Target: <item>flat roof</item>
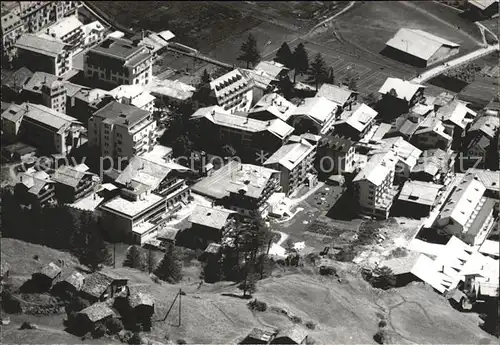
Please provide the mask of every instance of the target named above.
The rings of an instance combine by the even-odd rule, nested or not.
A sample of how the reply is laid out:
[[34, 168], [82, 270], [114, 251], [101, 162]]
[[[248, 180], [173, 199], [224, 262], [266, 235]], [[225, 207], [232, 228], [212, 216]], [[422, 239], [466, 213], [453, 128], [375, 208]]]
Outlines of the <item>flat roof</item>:
[[66, 44], [61, 41], [55, 40], [51, 40], [32, 34], [25, 33], [19, 38], [15, 44], [16, 47], [19, 48], [54, 57], [56, 57], [65, 50]]
[[66, 35], [79, 28], [83, 26], [82, 22], [80, 22], [76, 16], [72, 14], [72, 16], [62, 18], [61, 20], [47, 28], [47, 34], [52, 35], [57, 38], [61, 38]]
[[140, 122], [152, 114], [148, 111], [143, 110], [134, 106], [120, 103], [121, 102], [112, 101], [105, 106], [94, 113], [93, 116], [101, 117], [117, 125], [127, 126], [129, 128]]
[[313, 97], [305, 98], [296, 108], [293, 115], [305, 115], [322, 124], [326, 122], [333, 117], [338, 105], [324, 97], [318, 96], [320, 97]]
[[344, 106], [346, 102], [352, 94], [356, 94], [357, 92], [351, 90], [346, 87], [339, 86], [331, 84], [324, 83], [317, 92], [316, 97], [324, 97], [335, 103], [340, 106]]
[[95, 46], [90, 50], [93, 52], [111, 56], [112, 57], [122, 60], [126, 60], [132, 57], [136, 53], [145, 49], [145, 47], [139, 46], [134, 46], [133, 42], [124, 39], [118, 38], [108, 37], [108, 38], [96, 46]]
[[400, 193], [399, 200], [414, 203], [428, 206], [432, 206], [435, 202], [440, 191], [444, 187], [443, 185], [435, 184], [430, 182], [416, 181], [406, 181]]
[[303, 141], [297, 143], [293, 143], [281, 146], [275, 153], [264, 162], [264, 165], [280, 164], [290, 171], [293, 169], [305, 159], [309, 156], [309, 154], [313, 151], [315, 147], [311, 144], [305, 140], [301, 140]]
[[397, 162], [397, 158], [396, 154], [392, 151], [387, 151], [389, 152], [376, 154], [372, 156], [353, 180], [353, 182], [359, 182], [357, 181], [367, 180], [377, 186], [381, 184], [387, 176], [389, 174], [395, 169], [395, 165]]
[[196, 205], [196, 206], [188, 220], [192, 223], [197, 224], [216, 229], [222, 229], [226, 224], [227, 220], [231, 214], [237, 213], [234, 211], [222, 208], [217, 208], [200, 205]]
[[132, 218], [139, 214], [145, 210], [159, 203], [164, 201], [164, 198], [158, 195], [152, 193], [148, 193], [142, 196], [144, 197], [135, 201], [129, 200], [120, 196], [118, 196], [104, 204], [100, 207], [104, 210], [108, 210], [116, 212]]

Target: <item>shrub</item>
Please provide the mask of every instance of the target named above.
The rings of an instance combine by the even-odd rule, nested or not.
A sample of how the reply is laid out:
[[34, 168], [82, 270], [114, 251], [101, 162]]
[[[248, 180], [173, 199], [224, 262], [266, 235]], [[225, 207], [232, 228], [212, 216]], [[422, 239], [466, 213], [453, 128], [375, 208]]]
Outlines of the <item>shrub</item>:
[[94, 329], [92, 333], [92, 337], [95, 339], [96, 339], [100, 338], [104, 336], [106, 332], [106, 328], [103, 323], [98, 323]]
[[379, 328], [383, 328], [387, 326], [387, 322], [385, 320], [381, 320], [378, 325]]
[[305, 323], [306, 328], [307, 328], [311, 330], [314, 330], [316, 326], [316, 324], [314, 322], [310, 321], [309, 321]]
[[320, 267], [320, 273], [321, 275], [330, 276], [336, 275], [336, 269], [332, 267], [331, 267], [324, 266]]
[[294, 317], [293, 315], [290, 319], [293, 323], [297, 324], [301, 324], [302, 323], [302, 319], [299, 317], [294, 315]]
[[19, 329], [21, 330], [25, 330], [27, 329], [29, 330], [38, 329], [38, 326], [36, 324], [28, 322], [23, 322]]
[[255, 300], [249, 302], [248, 305], [249, 309], [252, 310], [263, 312], [267, 310], [267, 304], [264, 302], [256, 300], [258, 299], [253, 299]]
[[140, 345], [142, 341], [142, 338], [139, 333], [135, 332], [130, 338], [129, 337], [128, 344], [133, 345]]
[[406, 257], [408, 254], [406, 249], [401, 247], [399, 247], [391, 251], [390, 255], [395, 258], [399, 258]]
[[107, 329], [110, 334], [116, 334], [120, 332], [124, 328], [122, 323], [119, 319], [115, 318], [111, 318], [106, 321], [105, 325]]
[[186, 340], [182, 339], [178, 339], [177, 342], [177, 344], [181, 345], [182, 344], [187, 344]]

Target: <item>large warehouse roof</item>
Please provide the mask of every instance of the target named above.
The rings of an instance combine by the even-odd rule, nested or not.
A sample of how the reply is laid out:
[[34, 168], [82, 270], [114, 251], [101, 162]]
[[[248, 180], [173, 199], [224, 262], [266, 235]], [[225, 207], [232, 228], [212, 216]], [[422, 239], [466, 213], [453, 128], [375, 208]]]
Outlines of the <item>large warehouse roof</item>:
[[386, 45], [422, 59], [427, 60], [437, 52], [437, 50], [443, 46], [447, 46], [455, 48], [459, 47], [459, 44], [444, 39], [421, 30], [413, 29], [401, 28], [394, 37], [387, 41]]

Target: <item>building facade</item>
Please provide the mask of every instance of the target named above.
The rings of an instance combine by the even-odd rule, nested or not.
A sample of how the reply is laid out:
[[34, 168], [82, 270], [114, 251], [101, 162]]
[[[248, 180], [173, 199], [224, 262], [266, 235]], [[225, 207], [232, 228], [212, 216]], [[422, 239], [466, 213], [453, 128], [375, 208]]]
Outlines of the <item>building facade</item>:
[[150, 83], [152, 79], [152, 64], [153, 56], [146, 47], [135, 44], [128, 40], [111, 38], [109, 37], [99, 44], [91, 48], [85, 55], [84, 70], [85, 77], [91, 79], [114, 85], [146, 85]]

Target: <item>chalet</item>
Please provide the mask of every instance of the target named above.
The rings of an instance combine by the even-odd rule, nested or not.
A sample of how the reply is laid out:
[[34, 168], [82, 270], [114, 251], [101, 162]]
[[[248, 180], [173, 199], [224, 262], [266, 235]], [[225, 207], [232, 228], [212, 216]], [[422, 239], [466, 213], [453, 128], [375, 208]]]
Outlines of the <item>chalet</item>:
[[96, 328], [97, 324], [106, 322], [107, 320], [117, 316], [115, 313], [104, 301], [99, 303], [95, 303], [88, 307], [78, 312], [76, 316], [76, 323], [78, 326], [78, 331], [81, 333], [92, 332]]
[[420, 116], [412, 113], [406, 113], [397, 118], [391, 123], [391, 127], [384, 137], [388, 138], [391, 137], [397, 137], [399, 136], [404, 138], [405, 140], [410, 141], [411, 137], [412, 137], [419, 127], [420, 123]]
[[422, 150], [438, 148], [447, 151], [451, 147], [452, 141], [452, 136], [446, 132], [447, 130], [442, 121], [437, 118], [433, 116], [430, 116], [421, 122], [418, 129], [414, 133], [410, 140], [411, 143], [417, 147]]
[[297, 326], [294, 326], [289, 328], [279, 331], [275, 338], [271, 343], [274, 344], [306, 344], [308, 337], [307, 331]]
[[422, 217], [427, 216], [437, 203], [441, 195], [444, 186], [432, 183], [433, 182], [411, 181], [406, 181], [393, 208], [399, 210], [398, 214], [403, 214], [410, 217], [418, 219]]
[[20, 205], [38, 208], [45, 207], [54, 203], [55, 199], [55, 183], [46, 172], [42, 171], [34, 172], [36, 171], [28, 171], [20, 175], [20, 182], [16, 184], [14, 189], [15, 195]]
[[55, 284], [52, 290], [52, 294], [60, 296], [65, 296], [69, 297], [72, 296], [76, 296], [80, 291], [84, 285], [85, 277], [84, 275], [76, 271], [71, 273], [61, 280]]
[[324, 97], [311, 97], [309, 98], [305, 98], [295, 109], [290, 118], [287, 122], [295, 128], [295, 134], [309, 133], [323, 135], [328, 133], [332, 130], [337, 114], [337, 105], [333, 102]]
[[46, 265], [39, 271], [33, 274], [32, 275], [32, 280], [35, 286], [42, 291], [48, 291], [53, 285], [60, 277], [62, 272], [60, 267], [51, 262]]
[[472, 175], [476, 178], [482, 183], [485, 188], [484, 196], [487, 197], [498, 200], [500, 199], [500, 179], [499, 175], [497, 171], [478, 169], [468, 169], [465, 175], [468, 176]]
[[66, 166], [59, 167], [51, 177], [55, 182], [55, 194], [60, 203], [73, 203], [81, 199], [90, 194], [94, 190], [98, 183], [99, 177], [92, 173], [88, 172], [88, 168], [84, 163], [77, 166]]
[[349, 110], [345, 110], [340, 116], [340, 120], [334, 123], [334, 134], [345, 137], [355, 141], [357, 141], [361, 139], [368, 133], [375, 123], [375, 119], [379, 113], [365, 104], [357, 104]]
[[104, 301], [115, 296], [115, 295], [128, 290], [127, 284], [128, 282], [128, 278], [120, 276], [110, 272], [94, 272], [94, 273], [86, 277], [80, 292], [82, 297], [92, 302]]
[[439, 183], [443, 183], [448, 175], [454, 163], [454, 153], [444, 151], [439, 149], [424, 150], [410, 174], [410, 178], [414, 180]]
[[282, 96], [276, 93], [270, 93], [265, 95], [249, 110], [248, 115], [249, 118], [265, 121], [276, 119], [276, 118], [286, 122], [290, 119], [296, 108], [296, 106]]
[[346, 173], [352, 173], [355, 163], [355, 149], [354, 142], [349, 139], [337, 136], [325, 136], [319, 144], [318, 148], [318, 152], [316, 156], [316, 166], [319, 173], [339, 174]]
[[379, 90], [379, 92], [382, 96], [381, 105], [385, 110], [390, 111], [390, 116], [398, 116], [409, 111], [412, 107], [421, 101], [424, 97], [424, 92], [425, 86], [415, 83], [397, 78], [387, 78], [387, 79]]
[[200, 205], [197, 205], [188, 220], [192, 225], [188, 231], [195, 237], [198, 239], [200, 247], [205, 248], [210, 243], [221, 243], [225, 235], [232, 232], [234, 230], [237, 220], [235, 211], [222, 208], [208, 207]]
[[12, 102], [16, 102], [18, 103], [22, 101], [22, 97], [21, 95], [24, 86], [33, 75], [32, 71], [25, 67], [21, 67], [21, 68], [17, 70], [10, 76], [2, 79], [2, 100]]
[[155, 304], [152, 296], [146, 293], [142, 292], [135, 292], [130, 294], [128, 298], [129, 305], [134, 316], [136, 318], [140, 320], [146, 320], [151, 319], [154, 313]]
[[316, 95], [316, 97], [324, 97], [329, 100], [335, 103], [338, 107], [338, 114], [345, 110], [352, 110], [352, 106], [356, 103], [358, 97], [358, 93], [347, 88], [343, 86], [339, 86], [325, 83], [321, 86]]
[[2, 147], [2, 157], [9, 161], [24, 161], [28, 159], [33, 158], [36, 154], [37, 150], [36, 148], [20, 142], [18, 142], [13, 144]]
[[252, 331], [238, 344], [270, 344], [271, 341], [273, 341], [277, 333], [277, 331], [273, 330], [264, 330], [257, 328], [253, 328]]
[[499, 0], [468, 0], [467, 3], [468, 10], [474, 18], [479, 19], [489, 18], [499, 13]]
[[455, 100], [450, 103], [438, 109], [436, 113], [436, 117], [441, 120], [445, 128], [445, 132], [453, 138], [453, 147], [459, 147], [463, 136], [466, 130], [473, 121], [477, 114], [476, 112], [468, 108], [465, 102]]

